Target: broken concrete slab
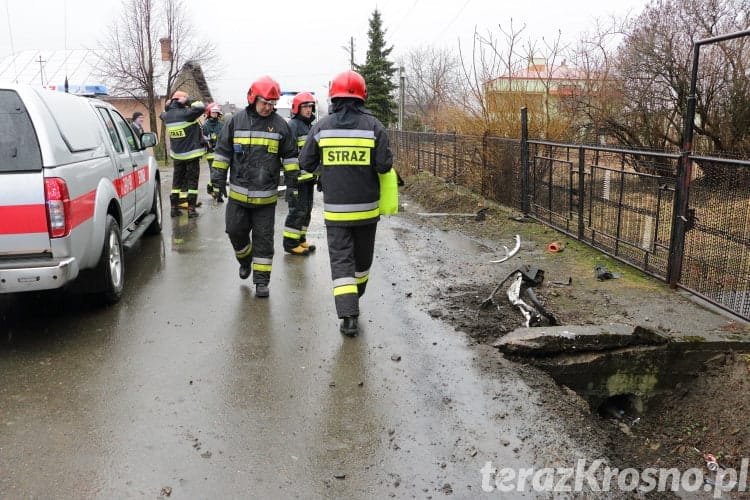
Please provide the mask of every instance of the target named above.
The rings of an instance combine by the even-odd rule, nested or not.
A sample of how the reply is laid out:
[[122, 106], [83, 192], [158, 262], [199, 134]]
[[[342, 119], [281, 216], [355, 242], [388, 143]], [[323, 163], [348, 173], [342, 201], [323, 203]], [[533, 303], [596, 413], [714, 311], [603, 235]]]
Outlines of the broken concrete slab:
[[640, 346], [654, 346], [663, 345], [669, 342], [669, 338], [654, 331], [640, 326], [632, 326], [621, 324], [612, 324], [608, 325], [578, 325], [552, 326], [533, 328], [519, 328], [504, 336], [493, 345], [506, 355], [523, 356], [552, 356], [569, 353], [576, 353], [608, 351], [625, 347]]

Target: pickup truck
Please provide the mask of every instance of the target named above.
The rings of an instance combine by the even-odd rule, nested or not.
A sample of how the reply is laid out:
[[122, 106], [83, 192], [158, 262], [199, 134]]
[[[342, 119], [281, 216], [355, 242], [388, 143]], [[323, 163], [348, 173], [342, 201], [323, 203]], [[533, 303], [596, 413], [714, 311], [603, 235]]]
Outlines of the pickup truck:
[[23, 84], [0, 83], [0, 294], [8, 294], [70, 288], [93, 292], [106, 303], [113, 304], [121, 298], [125, 281], [124, 251], [144, 234], [159, 234], [162, 228], [162, 205], [159, 168], [147, 149], [158, 143], [155, 133], [145, 133], [138, 137], [116, 108], [103, 101]]

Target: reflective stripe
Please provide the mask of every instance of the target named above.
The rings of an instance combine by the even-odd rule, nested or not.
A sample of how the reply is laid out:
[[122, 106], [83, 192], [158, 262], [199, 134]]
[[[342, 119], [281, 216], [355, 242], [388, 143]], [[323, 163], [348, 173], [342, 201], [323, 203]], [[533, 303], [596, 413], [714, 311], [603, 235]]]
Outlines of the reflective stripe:
[[322, 130], [315, 136], [318, 141], [323, 138], [329, 138], [333, 137], [342, 138], [358, 138], [375, 139], [375, 134], [373, 130], [351, 129], [329, 129], [327, 130]]
[[186, 160], [195, 158], [200, 157], [205, 153], [205, 149], [201, 148], [181, 153], [176, 153], [170, 150], [170, 155], [173, 159], [182, 160]]
[[335, 222], [358, 221], [373, 219], [380, 215], [379, 208], [365, 212], [348, 212], [344, 213], [332, 212], [324, 212], [324, 219]]
[[321, 138], [319, 142], [319, 147], [323, 148], [328, 147], [350, 147], [373, 148], [375, 147], [375, 141], [374, 139], [358, 137], [347, 138], [337, 137], [331, 137], [327, 138]]
[[363, 284], [367, 282], [369, 278], [369, 268], [368, 270], [357, 272], [355, 272], [355, 279], [357, 284]]
[[240, 130], [236, 130], [234, 134], [233, 141], [234, 145], [245, 145], [266, 147], [270, 153], [278, 153], [280, 140], [282, 139], [282, 134], [271, 132]]
[[189, 196], [191, 194], [193, 194], [197, 195], [199, 192], [199, 190], [195, 189], [189, 189], [188, 192]]
[[298, 137], [297, 142], [297, 147], [301, 149], [304, 145], [306, 141], [306, 136], [302, 136], [304, 137]]
[[299, 171], [298, 157], [293, 157], [295, 158], [288, 158], [283, 160], [283, 167], [285, 172]]
[[282, 139], [282, 135], [278, 133], [270, 132], [259, 131], [239, 130], [235, 130], [234, 136], [235, 140], [238, 138], [264, 138], [269, 139], [278, 140]]
[[245, 189], [246, 194], [237, 191], [239, 188], [230, 185], [230, 189], [228, 197], [230, 198], [244, 203], [256, 205], [266, 205], [276, 203], [278, 196], [278, 191], [257, 191], [247, 192]]
[[230, 158], [217, 153], [215, 153], [215, 160], [218, 162], [222, 162], [227, 164], [230, 162]]
[[370, 210], [375, 209], [379, 207], [379, 201], [369, 203], [353, 204], [338, 204], [324, 203], [324, 210], [332, 212], [358, 212]]
[[347, 294], [358, 294], [358, 290], [356, 285], [346, 285], [339, 287], [335, 287], [333, 293], [334, 297]]
[[252, 250], [252, 246], [253, 245], [249, 244], [247, 246], [239, 251], [235, 252], [235, 254], [236, 258], [240, 259], [248, 257], [251, 254]]
[[310, 180], [313, 178], [313, 174], [310, 173], [303, 170], [301, 170], [298, 179], [299, 182]]
[[230, 184], [230, 189], [239, 194], [249, 197], [266, 197], [277, 194], [279, 190], [257, 191], [251, 191], [246, 188], [236, 185]]
[[379, 216], [379, 202], [359, 204], [324, 204], [324, 219], [331, 221], [360, 221], [369, 219], [373, 219]]
[[333, 292], [334, 296], [338, 296], [346, 294], [358, 294], [358, 291], [355, 279], [351, 277], [346, 277], [344, 278], [340, 278], [333, 281]]
[[228, 169], [229, 165], [227, 162], [216, 159], [215, 159], [213, 164], [212, 167], [215, 168], [219, 169], [226, 170]]
[[267, 146], [270, 148], [274, 146], [277, 148], [280, 141], [277, 139], [268, 138], [264, 137], [251, 137], [247, 138], [239, 137], [235, 137], [233, 143], [236, 144], [256, 146]]
[[297, 240], [301, 238], [301, 231], [297, 230], [298, 229], [288, 227], [284, 227], [283, 236], [283, 237]]
[[254, 271], [261, 271], [270, 272], [272, 269], [272, 259], [264, 258], [253, 258], [252, 267]]

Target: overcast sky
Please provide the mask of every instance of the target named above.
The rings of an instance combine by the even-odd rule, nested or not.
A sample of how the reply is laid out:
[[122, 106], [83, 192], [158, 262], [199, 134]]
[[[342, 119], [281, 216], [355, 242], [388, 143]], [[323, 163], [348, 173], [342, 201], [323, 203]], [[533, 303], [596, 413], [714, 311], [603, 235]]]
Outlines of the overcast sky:
[[[525, 0], [520, 1], [492, 0], [458, 0], [454, 2], [417, 0], [324, 0], [260, 2], [249, 0], [185, 0], [189, 18], [205, 39], [210, 39], [218, 49], [220, 70], [208, 82], [216, 101], [243, 104], [250, 83], [259, 76], [267, 74], [279, 81], [283, 90], [310, 91], [326, 96], [328, 82], [333, 76], [349, 67], [349, 41], [354, 38], [355, 62], [364, 63], [368, 42], [368, 21], [375, 7], [380, 11], [388, 45], [393, 47], [392, 60], [418, 47], [443, 46], [456, 49], [460, 38], [463, 47], [469, 47], [475, 27], [482, 33], [492, 30], [499, 38], [498, 23], [507, 27], [512, 17], [514, 26], [527, 26], [522, 39], [554, 38], [559, 29], [569, 40], [593, 25], [594, 19], [640, 12], [649, 0]], [[0, 58], [28, 49], [97, 48], [97, 41], [103, 39], [104, 30], [118, 14], [122, 4], [116, 0], [2, 0], [0, 19], [8, 19], [0, 27]]]

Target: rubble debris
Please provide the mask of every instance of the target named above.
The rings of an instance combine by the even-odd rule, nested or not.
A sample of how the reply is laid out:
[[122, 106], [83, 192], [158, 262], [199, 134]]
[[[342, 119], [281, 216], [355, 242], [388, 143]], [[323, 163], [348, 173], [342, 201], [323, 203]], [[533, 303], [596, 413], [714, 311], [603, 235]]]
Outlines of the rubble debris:
[[567, 281], [550, 281], [550, 284], [561, 286], [571, 286], [572, 284], [572, 277], [568, 277]]
[[562, 252], [565, 248], [565, 243], [560, 241], [553, 241], [547, 245], [547, 251], [551, 253], [557, 253]]
[[510, 250], [505, 246], [501, 247], [505, 250], [505, 257], [495, 260], [490, 261], [490, 263], [500, 263], [508, 260], [512, 257], [517, 254], [520, 249], [521, 240], [519, 235], [515, 235], [515, 244], [514, 249]]
[[621, 324], [611, 324], [607, 325], [580, 325], [554, 326], [530, 329], [520, 328], [513, 331], [504, 336], [493, 345], [505, 354], [520, 356], [553, 356], [566, 353], [576, 353], [610, 351], [625, 347], [640, 346], [657, 346], [667, 344], [669, 339], [655, 331], [638, 326], [635, 327]]
[[462, 217], [470, 217], [479, 222], [486, 220], [486, 213], [489, 209], [488, 207], [484, 207], [479, 210], [475, 213], [459, 213], [437, 212], [420, 212], [416, 214], [423, 217], [445, 217], [449, 216]]
[[620, 278], [622, 275], [619, 273], [613, 273], [609, 271], [606, 267], [599, 265], [595, 266], [595, 276], [597, 280], [601, 281]]

